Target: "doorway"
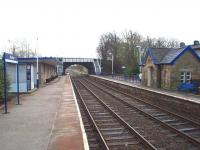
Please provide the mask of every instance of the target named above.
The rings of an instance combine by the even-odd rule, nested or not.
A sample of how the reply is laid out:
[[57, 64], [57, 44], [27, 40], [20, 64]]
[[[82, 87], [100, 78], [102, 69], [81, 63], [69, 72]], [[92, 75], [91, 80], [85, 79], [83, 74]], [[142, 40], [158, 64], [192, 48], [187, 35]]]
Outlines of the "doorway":
[[32, 90], [34, 87], [34, 72], [33, 74], [34, 69], [33, 64], [27, 64], [27, 69], [26, 67], [27, 71], [27, 91]]
[[148, 67], [147, 72], [147, 86], [150, 86], [148, 87], [152, 86], [152, 79], [153, 75], [152, 77], [153, 72], [153, 68], [152, 67]]

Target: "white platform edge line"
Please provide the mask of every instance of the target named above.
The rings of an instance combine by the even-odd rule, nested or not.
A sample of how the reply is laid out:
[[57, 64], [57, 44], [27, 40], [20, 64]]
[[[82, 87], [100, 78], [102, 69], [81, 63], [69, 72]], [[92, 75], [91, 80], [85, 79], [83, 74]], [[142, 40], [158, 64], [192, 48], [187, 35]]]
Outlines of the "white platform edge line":
[[[52, 137], [55, 126], [55, 124], [58, 114], [58, 110], [55, 114], [53, 121], [53, 122], [50, 133], [48, 137], [48, 142], [47, 143], [46, 150], [48, 150], [50, 143], [51, 137]], [[59, 105], [60, 105], [60, 104], [59, 103]]]
[[94, 77], [95, 77], [109, 81], [114, 82], [120, 84], [122, 84], [128, 86], [137, 88], [149, 91], [163, 95], [167, 95], [167, 96], [176, 98], [191, 102], [193, 103], [200, 104], [200, 102], [197, 101], [189, 98], [185, 98], [180, 96], [176, 96], [171, 94], [169, 96], [167, 93], [163, 92], [164, 93], [157, 91], [153, 91], [155, 90], [148, 89], [141, 87], [139, 87], [135, 85], [131, 85], [127, 83], [122, 82], [124, 81], [120, 82], [116, 81], [118, 80], [112, 79], [111, 79], [103, 77], [96, 76], [92, 75]]
[[89, 150], [89, 147], [86, 133], [84, 127], [82, 119], [80, 112], [80, 109], [79, 109], [77, 101], [76, 96], [74, 92], [74, 89], [72, 83], [71, 78], [72, 77], [68, 76], [70, 80], [71, 88], [72, 86], [73, 95], [77, 109], [80, 122], [81, 129], [83, 138], [84, 149], [87, 150]]

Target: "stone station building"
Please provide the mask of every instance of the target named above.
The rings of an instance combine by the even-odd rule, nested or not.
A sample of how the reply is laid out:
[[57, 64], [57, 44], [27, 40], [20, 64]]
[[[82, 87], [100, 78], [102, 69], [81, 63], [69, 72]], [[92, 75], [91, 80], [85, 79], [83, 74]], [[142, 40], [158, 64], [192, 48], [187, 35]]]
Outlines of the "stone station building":
[[194, 45], [187, 46], [183, 45], [179, 48], [175, 49], [167, 48], [148, 48], [148, 49], [144, 57], [142, 65], [142, 84], [146, 86], [158, 88], [172, 89], [176, 89], [180, 83], [188, 83], [194, 80], [196, 81], [200, 81], [200, 47], [199, 43], [195, 40]]

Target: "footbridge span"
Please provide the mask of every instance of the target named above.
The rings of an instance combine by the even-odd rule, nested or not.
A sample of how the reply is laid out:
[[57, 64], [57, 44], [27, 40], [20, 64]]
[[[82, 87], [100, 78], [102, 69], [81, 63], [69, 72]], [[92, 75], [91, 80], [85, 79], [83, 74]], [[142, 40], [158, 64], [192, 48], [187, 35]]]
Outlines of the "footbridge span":
[[62, 58], [63, 70], [64, 73], [65, 71], [65, 69], [72, 65], [76, 65], [75, 64], [84, 66], [85, 67], [88, 69], [88, 73], [91, 74], [99, 74], [101, 73], [101, 69], [100, 64], [98, 60], [99, 59], [93, 58]]

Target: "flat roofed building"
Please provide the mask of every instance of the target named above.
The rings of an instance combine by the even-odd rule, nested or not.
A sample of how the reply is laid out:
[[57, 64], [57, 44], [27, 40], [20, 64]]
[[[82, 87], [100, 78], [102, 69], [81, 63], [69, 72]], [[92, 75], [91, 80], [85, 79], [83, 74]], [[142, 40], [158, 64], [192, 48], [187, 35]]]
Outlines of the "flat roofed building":
[[[16, 56], [15, 58], [12, 54], [8, 53], [4, 53], [5, 60], [6, 64], [6, 72], [8, 76], [6, 80], [8, 80], [10, 84], [9, 91], [9, 92], [13, 92], [17, 91], [17, 66], [18, 62], [16, 58]], [[3, 66], [3, 61], [2, 59], [0, 63], [2, 63]]]
[[[26, 92], [33, 89], [37, 86], [37, 58], [33, 57], [35, 58], [18, 58], [19, 66], [19, 82], [20, 92]], [[38, 62], [39, 83], [41, 85], [43, 85], [45, 82], [46, 84], [47, 79], [57, 76], [57, 65], [61, 64], [60, 63], [60, 62], [57, 58], [53, 57], [39, 57]]]

